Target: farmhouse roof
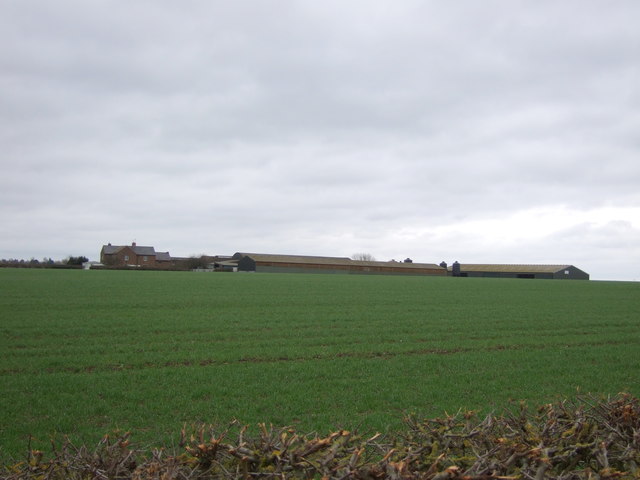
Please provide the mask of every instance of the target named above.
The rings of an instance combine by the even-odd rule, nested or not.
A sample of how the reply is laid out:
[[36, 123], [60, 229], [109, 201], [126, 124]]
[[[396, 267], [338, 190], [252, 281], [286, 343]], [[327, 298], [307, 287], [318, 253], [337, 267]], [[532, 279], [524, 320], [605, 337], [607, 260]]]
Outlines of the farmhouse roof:
[[124, 248], [129, 248], [134, 251], [135, 255], [140, 255], [155, 256], [156, 254], [155, 250], [153, 246], [123, 245], [125, 246], [112, 245], [103, 245], [103, 252], [107, 255], [114, 254], [118, 252]]
[[161, 261], [171, 261], [171, 257], [169, 253], [170, 252], [156, 252], [156, 260]]
[[151, 256], [156, 255], [156, 253], [154, 247], [150, 246], [134, 246], [136, 247], [131, 247], [134, 252], [138, 255], [146, 255]]
[[[554, 273], [571, 267], [571, 265], [547, 265], [515, 264], [460, 264], [460, 270], [468, 272], [476, 272], [525, 273]], [[453, 267], [449, 267], [450, 272]]]
[[109, 244], [107, 245], [103, 245], [102, 250], [104, 254], [114, 254], [118, 252], [121, 248], [124, 248], [121, 246], [117, 246]]

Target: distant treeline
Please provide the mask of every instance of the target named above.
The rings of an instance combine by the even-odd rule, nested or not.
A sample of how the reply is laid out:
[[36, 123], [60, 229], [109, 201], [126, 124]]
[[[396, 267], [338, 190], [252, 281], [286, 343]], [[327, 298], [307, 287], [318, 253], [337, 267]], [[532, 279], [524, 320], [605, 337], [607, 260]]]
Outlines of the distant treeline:
[[83, 263], [90, 261], [86, 256], [70, 256], [64, 259], [56, 261], [51, 258], [46, 257], [41, 260], [33, 258], [28, 260], [20, 259], [0, 259], [0, 267], [31, 268], [82, 268]]

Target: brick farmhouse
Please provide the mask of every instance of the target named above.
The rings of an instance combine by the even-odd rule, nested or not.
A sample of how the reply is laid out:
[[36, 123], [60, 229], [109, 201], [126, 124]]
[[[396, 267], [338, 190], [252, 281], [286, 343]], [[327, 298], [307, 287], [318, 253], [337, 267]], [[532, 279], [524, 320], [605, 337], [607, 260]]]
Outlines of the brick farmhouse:
[[169, 252], [156, 252], [154, 247], [150, 246], [139, 246], [134, 242], [130, 245], [120, 246], [108, 244], [103, 246], [100, 253], [100, 262], [105, 265], [114, 266], [133, 266], [159, 268], [171, 265], [172, 261]]

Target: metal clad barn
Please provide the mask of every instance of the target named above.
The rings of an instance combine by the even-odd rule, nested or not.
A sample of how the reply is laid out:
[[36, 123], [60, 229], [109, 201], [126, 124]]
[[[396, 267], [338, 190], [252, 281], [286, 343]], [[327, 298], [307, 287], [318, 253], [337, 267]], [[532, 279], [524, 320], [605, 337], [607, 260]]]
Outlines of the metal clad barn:
[[483, 277], [506, 278], [553, 279], [589, 280], [589, 274], [572, 265], [511, 265], [489, 264], [460, 264], [460, 276], [465, 277]]
[[279, 273], [304, 273], [311, 272], [334, 273], [345, 273], [346, 266], [350, 259], [346, 257], [297, 256], [290, 255], [242, 253], [238, 252], [232, 256], [232, 260], [238, 260], [238, 271], [249, 271]]
[[351, 260], [351, 266], [350, 273], [368, 273], [383, 274], [416, 275], [437, 275], [446, 276], [446, 270], [438, 265], [434, 264], [394, 262], [360, 261]]
[[333, 273], [356, 274], [388, 274], [411, 275], [446, 275], [446, 270], [438, 265], [429, 264], [391, 262], [359, 261], [352, 260], [347, 257], [332, 257], [264, 254], [244, 253], [239, 252], [233, 255], [232, 259], [237, 261], [239, 271], [282, 273]]

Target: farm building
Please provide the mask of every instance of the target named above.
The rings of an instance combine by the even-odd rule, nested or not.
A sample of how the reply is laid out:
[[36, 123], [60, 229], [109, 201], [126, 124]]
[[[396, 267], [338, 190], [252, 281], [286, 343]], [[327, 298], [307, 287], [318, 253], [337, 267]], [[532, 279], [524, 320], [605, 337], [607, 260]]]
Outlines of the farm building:
[[449, 275], [464, 277], [483, 277], [506, 278], [547, 279], [558, 279], [589, 280], [589, 274], [572, 265], [538, 265], [494, 264], [460, 264], [456, 262], [449, 269]]
[[134, 242], [130, 245], [120, 246], [108, 244], [102, 247], [100, 255], [100, 260], [102, 264], [116, 266], [129, 266], [152, 267], [158, 268], [171, 265], [171, 257], [169, 252], [156, 252], [154, 246], [139, 246]]
[[294, 273], [334, 273], [357, 274], [382, 274], [415, 275], [446, 275], [446, 269], [434, 264], [425, 264], [409, 262], [395, 262], [361, 261], [353, 260], [347, 257], [332, 257], [244, 253], [238, 252], [233, 255], [232, 261], [236, 261], [238, 271], [253, 272]]

